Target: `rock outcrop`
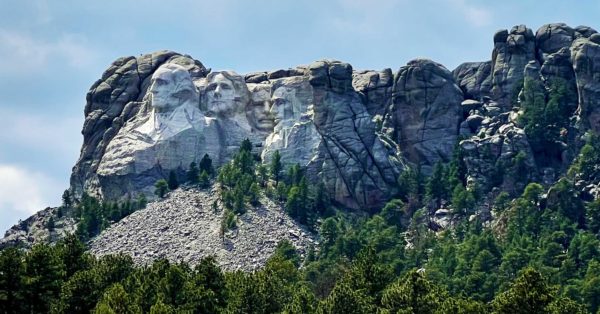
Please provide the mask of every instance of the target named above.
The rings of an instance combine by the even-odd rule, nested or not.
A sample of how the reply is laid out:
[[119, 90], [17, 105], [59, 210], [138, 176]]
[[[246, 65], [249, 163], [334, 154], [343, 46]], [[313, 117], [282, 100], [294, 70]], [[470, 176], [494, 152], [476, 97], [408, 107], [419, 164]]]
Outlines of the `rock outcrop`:
[[510, 32], [507, 30], [499, 30], [494, 36], [494, 49], [492, 55], [491, 67], [492, 95], [493, 99], [500, 104], [501, 107], [508, 109], [513, 105], [512, 101], [521, 89], [515, 85], [522, 81], [524, 67], [531, 61], [536, 61], [536, 39], [532, 31], [524, 25], [519, 25], [512, 28]]
[[481, 100], [485, 96], [490, 96], [491, 88], [491, 61], [485, 62], [468, 62], [460, 65], [452, 71], [455, 80], [463, 92], [465, 99]]
[[[73, 170], [70, 190], [77, 200], [84, 192], [112, 201], [143, 194], [152, 199], [153, 183], [173, 172], [182, 179], [190, 163], [198, 161], [207, 153], [217, 167], [230, 160], [244, 138], [248, 138], [253, 144], [252, 153], [267, 164], [278, 150], [285, 166], [300, 164], [312, 185], [323, 187], [341, 207], [366, 210], [379, 208], [396, 193], [396, 179], [406, 167], [419, 167], [426, 176], [435, 163], [449, 161], [459, 139], [466, 166], [468, 185], [507, 190], [518, 193], [522, 184], [514, 176], [526, 173], [522, 181], [535, 180], [550, 184], [564, 172], [580, 148], [589, 131], [600, 133], [600, 35], [593, 28], [556, 23], [542, 26], [535, 32], [523, 25], [499, 31], [493, 37], [494, 48], [489, 61], [463, 63], [451, 72], [436, 62], [425, 59], [411, 60], [394, 74], [391, 70], [356, 70], [346, 62], [324, 60], [291, 68], [240, 75], [230, 71], [212, 71], [190, 56], [168, 51], [117, 59], [88, 91], [81, 154]], [[527, 80], [536, 82], [546, 103], [557, 83], [566, 87], [562, 105], [568, 108], [556, 145], [560, 147], [553, 161], [538, 167], [520, 116], [523, 112], [520, 96]], [[497, 171], [505, 167], [503, 176]]]
[[399, 70], [395, 77], [393, 89], [392, 103], [384, 120], [384, 132], [390, 136], [400, 147], [404, 155], [410, 162], [423, 167], [423, 171], [427, 173], [436, 162], [449, 160], [457, 140], [460, 122], [464, 119], [460, 103], [464, 100], [463, 93], [454, 80], [451, 72], [441, 65], [430, 60], [424, 59], [417, 59], [410, 62]]
[[80, 197], [83, 192], [87, 191], [92, 193], [97, 192], [100, 187], [100, 183], [96, 174], [100, 163], [107, 147], [124, 124], [135, 116], [147, 94], [146, 92], [150, 85], [150, 77], [159, 66], [167, 62], [178, 64], [186, 68], [192, 77], [196, 78], [204, 76], [209, 72], [200, 62], [171, 51], [160, 51], [138, 57], [125, 57], [117, 59], [92, 86], [86, 97], [87, 102], [84, 110], [85, 120], [82, 132], [84, 138], [79, 159], [73, 169], [71, 177], [71, 190], [75, 196]]

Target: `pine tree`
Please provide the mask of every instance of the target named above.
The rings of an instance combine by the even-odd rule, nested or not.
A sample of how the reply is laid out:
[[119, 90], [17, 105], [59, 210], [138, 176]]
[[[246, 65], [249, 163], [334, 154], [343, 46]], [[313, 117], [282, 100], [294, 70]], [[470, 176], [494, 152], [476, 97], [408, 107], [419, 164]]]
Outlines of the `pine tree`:
[[273, 154], [269, 169], [270, 171], [271, 177], [275, 182], [276, 187], [279, 185], [280, 175], [281, 172], [283, 167], [281, 161], [281, 156], [278, 150]]
[[251, 153], [252, 149], [252, 145], [251, 141], [247, 138], [243, 140], [240, 146], [240, 152], [245, 151], [249, 153]]
[[62, 195], [62, 199], [63, 207], [64, 207], [68, 208], [72, 206], [72, 201], [70, 193], [68, 189], [64, 191]]
[[16, 248], [6, 248], [0, 251], [0, 313], [21, 313], [26, 312], [25, 307], [27, 303], [26, 303], [23, 295], [25, 282], [23, 281], [25, 269], [23, 252]]
[[54, 217], [50, 216], [46, 224], [46, 227], [49, 232], [53, 232], [55, 228], [55, 224]]
[[96, 305], [95, 313], [102, 314], [117, 313], [130, 314], [136, 313], [140, 313], [141, 311], [137, 305], [133, 301], [129, 294], [125, 290], [121, 284], [117, 283], [109, 289], [105, 293], [101, 301]]
[[528, 267], [524, 272], [512, 285], [509, 290], [501, 294], [497, 295], [492, 304], [495, 313], [501, 314], [504, 313], [516, 314], [523, 313], [547, 313], [547, 306], [554, 300], [554, 291], [548, 285], [545, 279], [540, 273]]
[[169, 173], [168, 182], [168, 187], [170, 190], [174, 190], [178, 188], [179, 187], [179, 183], [175, 171], [171, 170]]
[[189, 166], [189, 168], [186, 174], [187, 180], [189, 182], [192, 184], [194, 184], [198, 183], [199, 177], [199, 170], [195, 162], [191, 162]]
[[144, 193], [139, 193], [137, 199], [138, 209], [142, 209], [146, 207], [147, 203], [147, 201], [146, 197]]
[[427, 183], [425, 187], [425, 191], [427, 200], [433, 201], [436, 208], [439, 208], [442, 199], [447, 195], [446, 190], [447, 188], [444, 181], [445, 175], [445, 170], [443, 165], [440, 161], [434, 165], [433, 171], [431, 175], [428, 179]]
[[383, 307], [394, 313], [400, 311], [404, 311], [401, 313], [435, 313], [445, 298], [445, 292], [425, 278], [422, 274], [416, 271], [412, 271], [389, 286], [383, 291], [382, 302]]
[[205, 154], [201, 160], [199, 164], [199, 171], [200, 173], [204, 171], [205, 172], [210, 176], [212, 176], [214, 173], [213, 165], [212, 164], [212, 160], [208, 154]]
[[204, 170], [200, 174], [198, 182], [200, 187], [203, 188], [208, 188], [210, 185], [210, 178], [208, 173]]
[[169, 186], [166, 180], [162, 179], [159, 179], [155, 184], [155, 192], [154, 192], [158, 197], [163, 198], [165, 196], [169, 189]]
[[64, 265], [56, 250], [44, 244], [34, 246], [32, 250], [26, 255], [25, 262], [24, 280], [25, 284], [24, 297], [27, 301], [28, 312], [35, 313], [48, 313], [50, 309], [50, 305], [57, 301], [65, 275]]

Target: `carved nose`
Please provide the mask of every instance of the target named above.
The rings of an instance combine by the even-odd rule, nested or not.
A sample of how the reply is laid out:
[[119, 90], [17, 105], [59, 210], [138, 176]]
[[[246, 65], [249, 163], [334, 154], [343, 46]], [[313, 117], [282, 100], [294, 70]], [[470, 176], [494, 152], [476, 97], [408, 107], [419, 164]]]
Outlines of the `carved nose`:
[[221, 87], [217, 85], [217, 87], [216, 87], [214, 92], [214, 96], [218, 98], [221, 96]]

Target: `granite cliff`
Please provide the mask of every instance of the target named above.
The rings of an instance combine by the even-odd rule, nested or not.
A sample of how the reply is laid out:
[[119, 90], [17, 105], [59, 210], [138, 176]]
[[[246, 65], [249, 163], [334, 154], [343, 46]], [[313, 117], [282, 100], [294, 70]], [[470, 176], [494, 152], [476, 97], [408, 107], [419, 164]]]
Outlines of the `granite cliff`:
[[[397, 178], [409, 167], [429, 176], [436, 163], [450, 161], [458, 148], [466, 169], [466, 186], [496, 195], [501, 191], [520, 193], [526, 182], [534, 180], [550, 186], [564, 173], [590, 132], [600, 132], [600, 35], [590, 27], [574, 27], [559, 23], [545, 25], [535, 32], [523, 24], [494, 34], [491, 61], [463, 63], [452, 71], [433, 61], [425, 59], [412, 60], [397, 70], [356, 70], [346, 62], [323, 60], [292, 68], [241, 75], [231, 71], [212, 71], [190, 56], [168, 51], [161, 51], [136, 57], [126, 57], [116, 60], [92, 86], [87, 94], [81, 154], [72, 172], [70, 192], [77, 200], [85, 193], [107, 200], [134, 198], [141, 194], [153, 198], [154, 183], [173, 172], [182, 179], [191, 162], [197, 163], [207, 153], [217, 167], [229, 161], [246, 137], [252, 142], [252, 152], [267, 164], [275, 152], [279, 152], [286, 167], [299, 163], [312, 185], [322, 185], [339, 207], [357, 210], [379, 209], [398, 192]], [[537, 95], [547, 100], [557, 80], [565, 87], [568, 112], [551, 155], [541, 151], [531, 140], [521, 119], [528, 83], [542, 86]], [[8, 232], [6, 237], [28, 234], [26, 226]]]

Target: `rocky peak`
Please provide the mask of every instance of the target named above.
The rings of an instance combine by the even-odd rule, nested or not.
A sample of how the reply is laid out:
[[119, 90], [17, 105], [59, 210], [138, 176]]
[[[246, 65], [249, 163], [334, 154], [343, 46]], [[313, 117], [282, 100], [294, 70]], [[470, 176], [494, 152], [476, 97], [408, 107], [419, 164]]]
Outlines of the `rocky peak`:
[[[588, 129], [597, 131], [600, 120], [597, 90], [596, 68], [600, 34], [588, 27], [580, 26], [573, 28], [561, 23], [543, 25], [535, 32], [521, 24], [493, 35], [494, 48], [489, 61], [464, 63], [451, 72], [442, 65], [427, 59], [413, 59], [395, 73], [390, 70], [355, 70], [350, 64], [333, 60], [320, 60], [307, 65], [240, 75], [229, 71], [214, 72], [189, 56], [167, 51], [116, 60], [89, 91], [85, 108], [84, 141], [80, 158], [73, 170], [70, 187], [77, 197], [85, 191], [111, 200], [143, 193], [152, 196], [153, 183], [173, 170], [181, 177], [192, 160], [196, 162], [205, 154], [209, 154], [217, 166], [229, 160], [243, 138], [250, 138], [254, 151], [266, 164], [275, 151], [279, 151], [286, 166], [300, 164], [313, 184], [322, 184], [340, 205], [353, 208], [376, 208], [394, 194], [396, 176], [408, 165], [420, 166], [426, 175], [436, 162], [449, 160], [459, 135], [471, 143], [494, 143], [491, 152], [514, 150], [529, 151], [527, 138], [518, 122], [519, 106], [518, 96], [525, 78], [540, 81], [547, 91], [558, 78], [566, 83], [574, 95], [568, 100], [573, 108], [577, 107], [576, 118], [580, 123], [567, 133], [573, 142]], [[151, 89], [156, 71], [166, 64], [174, 64], [186, 70], [198, 96], [185, 107], [168, 117], [165, 125], [179, 126], [173, 134], [149, 140], [139, 128], [147, 122], [155, 128], [158, 114], [153, 115]], [[484, 169], [480, 158], [470, 164], [471, 169]], [[473, 177], [487, 177], [489, 173], [473, 170]], [[543, 173], [533, 163], [529, 163], [535, 174]], [[187, 123], [180, 117], [192, 117]], [[232, 91], [222, 92], [228, 85]]]

